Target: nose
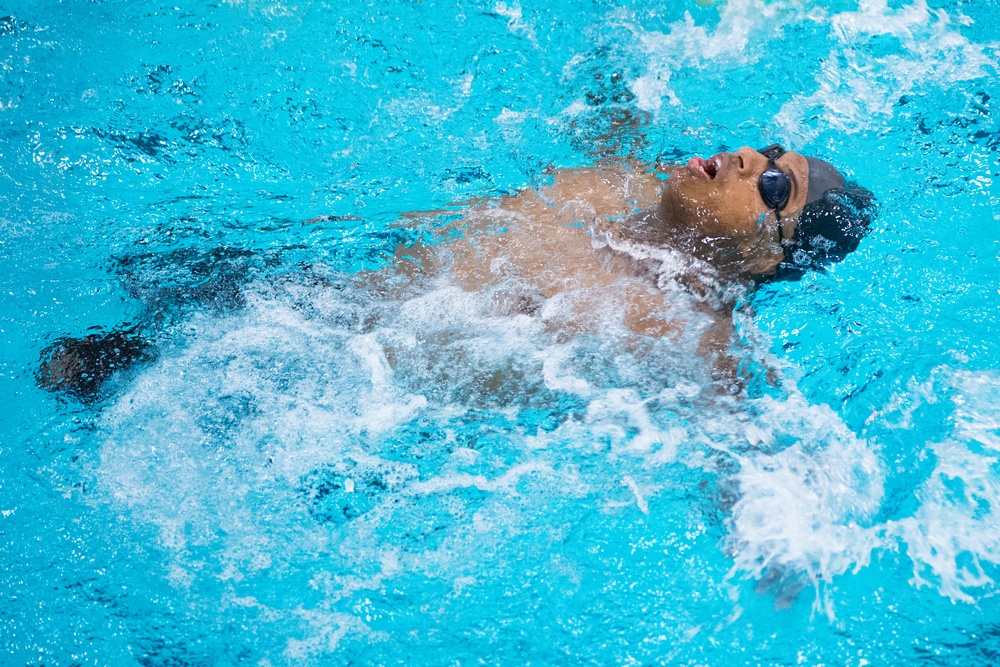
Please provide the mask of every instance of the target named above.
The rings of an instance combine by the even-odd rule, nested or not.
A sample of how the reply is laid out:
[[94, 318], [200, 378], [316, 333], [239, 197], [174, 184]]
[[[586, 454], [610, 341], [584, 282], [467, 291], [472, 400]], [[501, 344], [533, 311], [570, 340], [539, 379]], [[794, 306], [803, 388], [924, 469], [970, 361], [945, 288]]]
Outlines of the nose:
[[766, 168], [767, 160], [762, 154], [751, 148], [744, 146], [737, 150], [735, 154], [736, 159], [735, 161], [738, 171], [742, 175], [747, 175], [755, 173], [762, 173]]

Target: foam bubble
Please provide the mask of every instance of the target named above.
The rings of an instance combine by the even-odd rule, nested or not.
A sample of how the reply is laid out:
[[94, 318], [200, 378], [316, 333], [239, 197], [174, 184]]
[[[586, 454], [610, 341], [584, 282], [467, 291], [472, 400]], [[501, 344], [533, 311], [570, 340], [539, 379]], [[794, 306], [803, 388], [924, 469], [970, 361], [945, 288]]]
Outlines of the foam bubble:
[[[519, 540], [562, 539], [559, 526], [573, 526], [597, 506], [602, 513], [634, 513], [662, 526], [665, 498], [690, 481], [683, 469], [718, 477], [719, 498], [692, 490], [683, 501], [695, 505], [722, 502], [731, 576], [759, 580], [781, 603], [793, 600], [803, 586], [815, 589], [814, 609], [833, 616], [832, 581], [869, 563], [873, 552], [903, 542], [915, 564], [915, 584], [932, 583], [955, 600], [975, 599], [969, 589], [993, 583], [982, 564], [998, 563], [1000, 492], [995, 469], [1000, 415], [991, 402], [999, 385], [993, 375], [954, 375], [956, 434], [934, 448], [939, 467], [921, 488], [921, 507], [913, 516], [885, 524], [872, 523], [882, 501], [885, 472], [873, 443], [854, 434], [830, 407], [810, 404], [791, 384], [760, 399], [714, 397], [703, 391], [707, 371], [695, 352], [699, 336], [637, 344], [611, 316], [599, 334], [566, 338], [548, 330], [543, 317], [498, 313], [495, 293], [466, 293], [445, 281], [403, 301], [388, 301], [333, 278], [260, 287], [240, 313], [194, 315], [183, 341], [163, 353], [100, 418], [101, 450], [95, 474], [99, 496], [124, 513], [155, 527], [165, 554], [164, 573], [176, 588], [205, 591], [207, 582], [228, 581], [227, 600], [256, 600], [277, 623], [286, 623], [289, 656], [331, 653], [348, 637], [375, 641], [380, 630], [356, 610], [365, 592], [412, 576], [452, 582], [489, 582], [492, 573], [478, 555], [518, 549]], [[287, 595], [269, 598], [261, 581], [286, 577], [302, 571], [320, 599], [295, 593], [295, 580], [285, 583]], [[770, 348], [762, 335], [747, 335], [748, 344]]]
[[752, 36], [759, 34], [764, 26], [778, 18], [786, 22], [802, 10], [795, 5], [783, 6], [779, 3], [768, 3], [761, 0], [731, 0], [721, 6], [718, 23], [713, 30], [697, 24], [687, 11], [683, 20], [672, 25], [667, 33], [637, 29], [639, 46], [648, 59], [647, 71], [632, 82], [631, 88], [636, 97], [636, 104], [641, 110], [658, 113], [665, 97], [674, 106], [682, 104], [670, 86], [672, 75], [683, 68], [711, 66], [715, 67], [729, 63], [747, 64], [757, 57], [749, 48]]
[[[783, 105], [774, 119], [788, 139], [804, 143], [828, 128], [846, 133], [870, 129], [892, 117], [894, 108], [900, 97], [916, 89], [932, 87], [947, 87], [954, 82], [986, 76], [988, 69], [996, 70], [997, 63], [986, 54], [984, 46], [972, 43], [953, 25], [949, 14], [943, 10], [929, 10], [925, 0], [919, 0], [896, 9], [890, 9], [887, 0], [863, 0], [856, 11], [841, 12], [830, 16], [831, 33], [836, 45], [825, 58], [816, 79], [817, 89], [810, 93], [795, 96]], [[892, 37], [896, 42], [895, 48], [881, 54], [868, 46], [874, 37]], [[807, 125], [804, 120], [817, 117], [817, 126]]]
[[505, 2], [498, 2], [494, 7], [494, 11], [498, 14], [508, 19], [507, 27], [513, 34], [522, 34], [533, 43], [537, 46], [538, 44], [534, 29], [530, 24], [525, 22], [523, 17], [521, 5], [516, 2], [508, 6]]
[[[988, 53], [995, 45], [974, 43], [963, 36], [952, 15], [942, 9], [930, 9], [925, 0], [917, 0], [893, 9], [886, 0], [862, 0], [855, 11], [833, 11], [818, 7], [808, 8], [799, 3], [765, 2], [761, 0], [731, 0], [720, 7], [718, 23], [713, 28], [697, 23], [690, 13], [665, 32], [644, 30], [639, 26], [628, 26], [635, 37], [636, 49], [645, 56], [645, 68], [630, 84], [637, 108], [653, 113], [661, 113], [664, 103], [689, 109], [707, 100], [686, 99], [673, 88], [675, 75], [692, 69], [744, 67], [783, 46], [779, 43], [788, 26], [814, 25], [821, 33], [826, 27], [828, 38], [815, 40], [829, 51], [810, 54], [820, 63], [815, 76], [816, 89], [794, 95], [783, 104], [773, 119], [785, 140], [803, 145], [824, 131], [854, 132], [874, 128], [893, 116], [898, 99], [911, 91], [929, 88], [947, 88], [955, 82], [981, 78], [997, 70], [997, 61]], [[763, 35], [773, 35], [777, 42], [769, 46]]]
[[[761, 399], [761, 418], [747, 428], [751, 441], [758, 443], [750, 451], [736, 454], [741, 469], [734, 475], [741, 494], [731, 510], [731, 543], [735, 569], [759, 579], [779, 579], [813, 585], [818, 590], [813, 609], [833, 615], [830, 600], [822, 595], [821, 587], [852, 568], [856, 570], [868, 563], [872, 549], [880, 544], [875, 528], [864, 525], [878, 509], [882, 498], [884, 470], [868, 442], [855, 436], [827, 406], [809, 405], [801, 395], [792, 394], [787, 400]], [[785, 447], [775, 452], [773, 444], [784, 439]]]
[[955, 406], [953, 434], [945, 440], [929, 447], [936, 459], [933, 471], [918, 489], [919, 507], [912, 516], [887, 524], [887, 532], [903, 542], [914, 567], [912, 583], [917, 586], [931, 586], [954, 601], [975, 602], [978, 591], [996, 584], [990, 570], [1000, 566], [1000, 466], [997, 454], [1000, 448], [1000, 378], [994, 372], [940, 371], [951, 390]]
[[[741, 493], [732, 507], [730, 541], [735, 573], [747, 574], [771, 586], [778, 596], [795, 596], [800, 585], [812, 585], [817, 592], [813, 608], [833, 617], [833, 602], [826, 587], [838, 575], [867, 566], [874, 552], [904, 548], [913, 565], [912, 585], [932, 588], [954, 601], [974, 603], [996, 585], [996, 569], [1000, 564], [1000, 414], [1000, 380], [995, 373], [959, 371], [940, 368], [928, 382], [914, 383], [905, 396], [893, 396], [888, 410], [875, 414], [869, 422], [883, 422], [892, 429], [914, 430], [914, 415], [921, 405], [951, 400], [953, 429], [945, 440], [925, 444], [927, 453], [935, 458], [933, 469], [916, 490], [918, 506], [911, 516], [879, 523], [871, 522], [882, 501], [885, 472], [873, 445], [854, 435], [828, 407], [810, 405], [794, 393], [786, 400], [763, 399], [756, 407], [761, 415], [746, 426], [745, 432], [752, 449], [746, 453], [725, 448], [740, 464], [734, 478]], [[732, 442], [732, 437], [716, 436], [718, 442]]]

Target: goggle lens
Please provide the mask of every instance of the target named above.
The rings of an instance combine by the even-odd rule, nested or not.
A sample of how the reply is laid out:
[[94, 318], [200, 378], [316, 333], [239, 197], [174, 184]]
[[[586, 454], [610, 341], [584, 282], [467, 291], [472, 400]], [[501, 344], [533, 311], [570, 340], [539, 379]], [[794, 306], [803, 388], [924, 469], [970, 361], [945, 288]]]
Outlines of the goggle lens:
[[761, 175], [758, 185], [759, 191], [763, 201], [770, 208], [779, 211], [787, 204], [791, 193], [791, 185], [789, 176], [777, 168], [774, 162], [786, 153], [780, 144], [773, 144], [757, 151], [769, 161], [768, 169]]
[[772, 161], [766, 171], [761, 174], [759, 181], [759, 192], [765, 204], [770, 208], [780, 210], [787, 204], [791, 191], [791, 185], [788, 175], [776, 168]]

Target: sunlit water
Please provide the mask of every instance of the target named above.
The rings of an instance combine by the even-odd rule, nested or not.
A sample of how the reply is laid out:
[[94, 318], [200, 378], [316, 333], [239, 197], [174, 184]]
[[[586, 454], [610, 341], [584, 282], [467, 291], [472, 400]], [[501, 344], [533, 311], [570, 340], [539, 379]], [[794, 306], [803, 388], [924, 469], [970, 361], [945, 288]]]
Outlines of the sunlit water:
[[[15, 665], [822, 665], [995, 665], [1000, 651], [1000, 353], [995, 339], [1000, 311], [1000, 120], [997, 116], [1000, 13], [991, 2], [673, 2], [513, 3], [23, 2], [6, 5], [0, 24], [0, 250], [3, 260], [0, 323], [0, 663]], [[542, 316], [510, 315], [498, 293], [464, 293], [443, 277], [398, 298], [383, 298], [356, 278], [389, 262], [394, 245], [425, 233], [434, 220], [400, 227], [400, 214], [544, 183], [546, 166], [582, 166], [611, 155], [674, 159], [776, 141], [836, 162], [881, 201], [876, 227], [857, 252], [827, 272], [760, 288], [738, 317], [739, 351], [750, 380], [742, 398], [712, 397], [694, 333], [679, 341], [634, 341], [611, 310], [598, 335], [564, 336], [544, 325], [561, 303], [544, 303]], [[158, 358], [115, 378], [102, 401], [88, 405], [35, 388], [38, 354], [54, 339], [125, 324], [138, 324], [157, 344]], [[696, 323], [689, 297], [677, 290], [671, 307]]]

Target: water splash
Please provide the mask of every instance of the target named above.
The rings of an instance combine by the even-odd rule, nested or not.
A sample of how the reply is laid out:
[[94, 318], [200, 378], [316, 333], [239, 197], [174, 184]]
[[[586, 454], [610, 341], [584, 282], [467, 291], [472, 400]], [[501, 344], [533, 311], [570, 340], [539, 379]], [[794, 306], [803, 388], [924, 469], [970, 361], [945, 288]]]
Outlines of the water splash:
[[[724, 508], [731, 573], [763, 580], [773, 576], [817, 587], [866, 564], [876, 542], [865, 522], [879, 507], [882, 471], [870, 444], [855, 436], [828, 407], [810, 405], [799, 393], [734, 402], [704, 395], [704, 365], [682, 341], [652, 341], [629, 348], [625, 326], [610, 319], [600, 336], [561, 337], [546, 330], [540, 317], [497, 315], [493, 295], [466, 293], [446, 284], [404, 301], [385, 301], [332, 275], [329, 280], [261, 285], [241, 313], [195, 315], [186, 326], [186, 336], [101, 415], [101, 456], [94, 473], [101, 495], [120, 511], [156, 527], [167, 556], [165, 577], [182, 590], [209, 591], [224, 581], [214, 604], [262, 609], [286, 626], [288, 655], [323, 655], [346, 641], [375, 641], [386, 628], [353, 611], [368, 591], [418, 577], [465, 589], [493, 580], [484, 552], [515, 559], [525, 541], [571, 559], [589, 558], [587, 540], [567, 552], [560, 527], [585, 523], [589, 513], [657, 520], [677, 504], [667, 498], [691, 483], [690, 474], [718, 478], [718, 497], [703, 483], [683, 492], [685, 512]], [[272, 579], [305, 588], [294, 594], [268, 595]], [[671, 536], [684, 544], [702, 533]], [[300, 620], [315, 629], [301, 635]]]
[[[957, 81], [978, 79], [997, 72], [997, 61], [987, 53], [996, 45], [975, 44], [961, 34], [950, 14], [942, 9], [930, 10], [925, 0], [921, 0], [890, 10], [887, 0], [863, 0], [857, 11], [836, 13], [830, 16], [831, 36], [835, 43], [816, 76], [817, 89], [812, 93], [797, 95], [784, 104], [775, 119], [787, 139], [803, 144], [825, 131], [855, 132], [870, 129], [893, 117], [901, 98], [914, 91], [935, 88], [947, 89]], [[871, 47], [880, 38], [884, 38], [876, 50]]]
[[917, 491], [919, 506], [912, 516], [888, 524], [887, 531], [904, 545], [913, 565], [913, 585], [933, 587], [952, 600], [973, 603], [995, 585], [996, 569], [1000, 564], [1000, 431], [1000, 380], [994, 372], [953, 371], [943, 368], [938, 370], [936, 386], [941, 394], [952, 396], [954, 428], [948, 439], [929, 445], [929, 452], [936, 460], [933, 470]]

